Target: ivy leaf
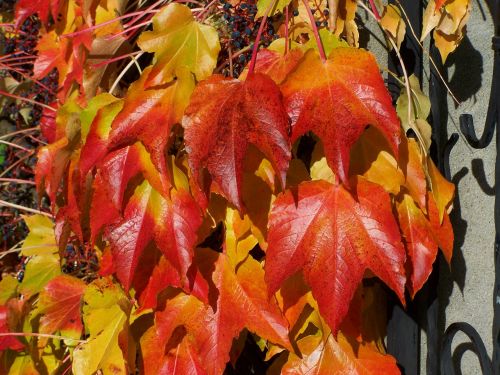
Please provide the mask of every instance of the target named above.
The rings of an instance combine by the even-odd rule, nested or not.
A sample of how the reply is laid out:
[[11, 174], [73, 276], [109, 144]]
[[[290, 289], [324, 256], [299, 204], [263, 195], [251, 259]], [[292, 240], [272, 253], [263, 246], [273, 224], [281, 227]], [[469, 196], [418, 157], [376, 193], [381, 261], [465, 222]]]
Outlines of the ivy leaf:
[[215, 68], [220, 47], [217, 31], [213, 27], [197, 23], [191, 11], [187, 6], [176, 3], [172, 3], [165, 7], [152, 18], [153, 26], [153, 31], [147, 31], [142, 33], [138, 40], [138, 45], [144, 52], [155, 52], [154, 65], [150, 71], [142, 74], [145, 78], [144, 87], [164, 84], [172, 80], [178, 67], [185, 66], [195, 74], [197, 80], [201, 81], [209, 76]]
[[87, 284], [78, 279], [67, 275], [61, 275], [54, 278], [48, 282], [40, 293], [38, 303], [34, 314], [41, 314], [39, 333], [51, 334], [57, 331], [62, 331], [66, 337], [80, 338], [83, 328], [81, 320], [81, 307], [83, 295]]
[[269, 221], [268, 248], [266, 254], [266, 280], [271, 294], [277, 291], [286, 279], [301, 270], [317, 301], [321, 314], [335, 334], [348, 309], [349, 304], [366, 269], [370, 269], [388, 285], [404, 302], [405, 273], [404, 269], [405, 253], [401, 240], [398, 227], [393, 216], [389, 195], [380, 186], [359, 178], [356, 185], [355, 198], [341, 185], [333, 185], [324, 181], [301, 182], [296, 193], [288, 191], [280, 195], [274, 202]]
[[185, 279], [192, 262], [193, 250], [196, 239], [196, 232], [201, 223], [201, 216], [200, 211], [190, 194], [182, 190], [172, 190], [170, 199], [163, 197], [152, 187], [147, 180], [136, 188], [126, 207], [122, 220], [108, 227], [106, 237], [110, 240], [113, 257], [113, 261], [116, 265], [117, 276], [127, 291], [130, 287], [141, 255], [148, 244], [154, 240], [166, 257], [178, 271], [184, 283], [188, 283]]
[[[0, 338], [0, 351], [4, 351], [10, 349], [18, 351], [23, 349], [24, 345], [14, 336], [4, 336]], [[9, 325], [9, 310], [7, 306], [0, 306], [0, 333], [3, 334], [11, 332]]]
[[23, 243], [21, 250], [21, 254], [24, 256], [29, 256], [49, 254], [53, 254], [58, 252], [58, 247], [54, 232], [54, 222], [46, 216], [37, 214], [36, 215], [26, 216], [22, 216], [29, 230], [29, 232]]
[[97, 370], [101, 369], [106, 373], [124, 374], [126, 373], [123, 355], [118, 342], [119, 336], [125, 325], [127, 318], [125, 314], [121, 309], [119, 305], [114, 305], [108, 308], [102, 308], [93, 310], [85, 317], [85, 327], [89, 330], [90, 336], [85, 343], [76, 347], [73, 353], [73, 360], [72, 369], [75, 374], [90, 375], [94, 374]]
[[223, 196], [240, 210], [243, 206], [241, 195], [243, 172], [243, 162], [250, 144], [255, 145], [272, 163], [279, 176], [282, 186], [285, 186], [286, 173], [291, 156], [288, 135], [288, 119], [282, 103], [281, 93], [275, 83], [267, 76], [257, 73], [249, 77], [244, 82], [215, 75], [200, 83], [195, 90], [182, 122], [185, 132], [186, 149], [189, 155], [189, 162], [195, 181], [205, 192], [208, 188], [203, 180], [202, 168], [206, 168], [212, 179], [218, 186]]
[[49, 20], [49, 15], [51, 15], [54, 20], [56, 20], [60, 9], [63, 4], [60, 0], [44, 0], [38, 1], [24, 0], [20, 0], [16, 3], [15, 10], [16, 29], [19, 28], [26, 19], [35, 14], [37, 15], [42, 23], [46, 25]]
[[[162, 88], [156, 88], [146, 89], [146, 79], [152, 67], [144, 71], [140, 79], [131, 85], [124, 100], [123, 108], [113, 122], [109, 142], [109, 149], [115, 149], [141, 141], [150, 153], [154, 164], [161, 176], [169, 177], [170, 175], [165, 163], [165, 151], [173, 125], [181, 120], [183, 113], [189, 102], [190, 96], [194, 88], [194, 81], [190, 73], [185, 69], [178, 69], [179, 73], [178, 79]], [[169, 186], [164, 186], [166, 192]]]
[[217, 300], [208, 306], [191, 296], [180, 294], [168, 301], [165, 310], [156, 314], [156, 325], [157, 335], [167, 343], [178, 326], [184, 326], [187, 334], [193, 341], [205, 371], [210, 375], [221, 374], [230, 358], [229, 353], [233, 339], [245, 328], [274, 343], [290, 348], [290, 343], [288, 337], [288, 325], [281, 313], [275, 299], [268, 298], [264, 281], [264, 273], [260, 264], [250, 256], [235, 271], [226, 255], [206, 251], [203, 255], [207, 259], [216, 258], [215, 269], [212, 275], [212, 280], [218, 291]]
[[372, 125], [381, 131], [389, 142], [394, 154], [398, 154], [400, 127], [397, 116], [373, 55], [365, 51], [351, 48], [337, 48], [333, 50], [324, 64], [315, 51], [308, 51], [295, 71], [290, 74], [281, 86], [288, 112], [292, 120], [292, 143], [308, 131], [312, 131], [323, 140], [326, 158], [330, 166], [338, 177], [346, 184], [348, 177], [350, 149], [363, 132], [367, 125]]
[[433, 235], [430, 223], [423, 213], [416, 205], [413, 200], [409, 195], [405, 194], [401, 202], [397, 204], [397, 209], [399, 221], [408, 255], [408, 260], [410, 277], [409, 288], [412, 298], [420, 290], [427, 280], [432, 270], [432, 266], [436, 258], [438, 250], [438, 245]]
[[119, 219], [122, 212], [122, 205], [126, 189], [131, 179], [141, 172], [153, 187], [162, 192], [166, 180], [160, 180], [161, 178], [153, 165], [149, 154], [141, 143], [135, 144], [110, 153], [101, 162], [93, 183], [93, 188], [94, 192], [91, 205], [90, 216], [91, 239], [93, 243], [103, 226], [111, 224], [115, 222]]
[[258, 0], [257, 3], [257, 13], [255, 16], [256, 20], [264, 16], [272, 1], [274, 5], [268, 14], [269, 18], [270, 17], [278, 13], [282, 13], [284, 8], [288, 6], [291, 2], [291, 0]]
[[336, 340], [332, 335], [328, 335], [326, 339], [321, 339], [314, 335], [307, 336], [299, 340], [297, 344], [302, 354], [301, 358], [293, 353], [290, 353], [288, 360], [282, 369], [281, 374], [286, 375], [327, 374], [332, 374], [373, 375], [383, 374], [394, 375], [399, 375], [400, 371], [394, 358], [388, 355], [385, 355], [375, 350], [370, 346], [362, 344], [352, 347], [348, 339], [341, 334], [339, 334]]
[[40, 255], [32, 257], [27, 264], [23, 280], [19, 287], [19, 292], [26, 296], [31, 296], [41, 291], [50, 280], [61, 274], [61, 270], [59, 256], [54, 254], [47, 254], [45, 255]]

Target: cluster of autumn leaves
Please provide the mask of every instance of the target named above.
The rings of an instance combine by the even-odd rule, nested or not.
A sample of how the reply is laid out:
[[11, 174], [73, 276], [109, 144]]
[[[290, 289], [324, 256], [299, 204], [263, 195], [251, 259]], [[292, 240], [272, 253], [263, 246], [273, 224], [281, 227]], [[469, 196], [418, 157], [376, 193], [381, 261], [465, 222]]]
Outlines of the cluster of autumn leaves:
[[[428, 279], [439, 248], [450, 262], [453, 246], [453, 234], [448, 215], [455, 187], [444, 179], [428, 156], [430, 137], [428, 126], [429, 104], [412, 76], [409, 98], [403, 89], [396, 113], [374, 58], [369, 52], [347, 46], [325, 29], [320, 34], [328, 58], [324, 62], [313, 44], [287, 44], [282, 38], [258, 53], [255, 68], [236, 80], [213, 74], [220, 48], [217, 30], [196, 20], [188, 6], [174, 3], [161, 7], [152, 19], [152, 30], [143, 32], [136, 41], [142, 51], [155, 54], [152, 62], [121, 98], [108, 93], [94, 94], [105, 71], [93, 68], [86, 58], [99, 39], [119, 31], [121, 25], [113, 22], [92, 41], [92, 33], [80, 32], [89, 27], [87, 13], [94, 24], [113, 20], [103, 2], [92, 2], [90, 14], [77, 2], [51, 1], [44, 11], [33, 2], [19, 1], [18, 14], [38, 12], [43, 22], [51, 12], [67, 12], [63, 28], [55, 28], [42, 37], [35, 75], [65, 64], [60, 73], [60, 100], [55, 118], [46, 117], [41, 129], [51, 142], [39, 151], [35, 178], [40, 193], [49, 195], [55, 220], [39, 215], [24, 218], [31, 231], [20, 252], [29, 259], [22, 283], [7, 275], [0, 283], [0, 332], [24, 332], [26, 337], [0, 336], [3, 370], [14, 374], [48, 373], [71, 366], [74, 374], [127, 373], [138, 367], [143, 374], [222, 374], [228, 362], [235, 363], [249, 335], [273, 361], [269, 373], [297, 374], [314, 373], [399, 374], [396, 362], [383, 352], [383, 294], [380, 285], [363, 286], [363, 280], [379, 277], [405, 304], [405, 289], [413, 297]], [[62, 273], [61, 264], [68, 244], [99, 257], [99, 272], [82, 279]], [[71, 44], [70, 53], [56, 51], [47, 40]], [[305, 135], [314, 141], [305, 158], [300, 141]], [[407, 138], [400, 125], [416, 131], [418, 139]]]

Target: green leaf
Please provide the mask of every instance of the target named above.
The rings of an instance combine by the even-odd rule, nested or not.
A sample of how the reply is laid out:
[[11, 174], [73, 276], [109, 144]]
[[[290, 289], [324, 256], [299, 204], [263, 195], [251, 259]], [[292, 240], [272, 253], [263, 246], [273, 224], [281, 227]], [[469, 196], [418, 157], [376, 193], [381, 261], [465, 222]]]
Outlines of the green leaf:
[[85, 327], [89, 335], [87, 342], [77, 347], [74, 352], [73, 363], [73, 373], [81, 375], [93, 374], [100, 369], [105, 374], [126, 374], [126, 366], [123, 354], [118, 343], [118, 338], [125, 326], [127, 319], [127, 315], [124, 311], [130, 312], [130, 303], [120, 287], [112, 282], [109, 278], [97, 279], [87, 286], [84, 296], [83, 318]]
[[8, 300], [16, 294], [16, 291], [19, 284], [17, 280], [14, 276], [10, 275], [5, 275], [0, 282], [0, 305], [4, 305]]
[[19, 292], [27, 296], [31, 296], [40, 292], [49, 281], [55, 277], [61, 274], [59, 256], [52, 254], [45, 255], [38, 255], [30, 259], [26, 267], [25, 274], [22, 282], [19, 287]]
[[81, 112], [80, 116], [81, 128], [81, 132], [82, 142], [85, 143], [86, 138], [90, 130], [90, 127], [99, 110], [104, 107], [119, 100], [119, 99], [108, 93], [103, 93], [92, 98], [88, 103], [87, 107]]
[[86, 326], [90, 332], [90, 336], [87, 342], [82, 345], [75, 348], [73, 355], [73, 362], [72, 369], [74, 374], [85, 375], [93, 375], [98, 369], [102, 370], [103, 374], [126, 374], [126, 367], [122, 352], [118, 343], [119, 335], [123, 329], [127, 319], [125, 314], [117, 304], [111, 307], [93, 310], [89, 312], [84, 319]]
[[268, 16], [272, 16], [279, 12], [282, 12], [284, 8], [288, 6], [291, 2], [291, 0], [258, 0], [257, 5], [257, 13], [255, 17], [256, 20], [264, 16], [268, 8], [271, 4], [271, 2], [275, 2], [275, 4], [268, 14]]
[[29, 229], [29, 233], [23, 243], [21, 254], [25, 256], [48, 255], [53, 254], [58, 252], [58, 248], [54, 233], [54, 223], [47, 216], [37, 214], [35, 215], [27, 216], [23, 216], [25, 222]]
[[[319, 32], [320, 39], [322, 43], [325, 53], [328, 56], [332, 50], [341, 47], [350, 47], [348, 43], [332, 33], [326, 29], [320, 29]], [[310, 48], [314, 49], [318, 52], [318, 47], [314, 36], [311, 32], [308, 42], [305, 45], [306, 48]]]
[[197, 80], [201, 81], [211, 75], [216, 65], [218, 54], [220, 50], [220, 45], [217, 31], [213, 27], [196, 22], [191, 11], [187, 6], [172, 2], [153, 17], [153, 30], [142, 33], [138, 40], [138, 45], [144, 52], [155, 52], [154, 65], [147, 79], [145, 87], [164, 84], [174, 79], [176, 69], [185, 65], [195, 75]]

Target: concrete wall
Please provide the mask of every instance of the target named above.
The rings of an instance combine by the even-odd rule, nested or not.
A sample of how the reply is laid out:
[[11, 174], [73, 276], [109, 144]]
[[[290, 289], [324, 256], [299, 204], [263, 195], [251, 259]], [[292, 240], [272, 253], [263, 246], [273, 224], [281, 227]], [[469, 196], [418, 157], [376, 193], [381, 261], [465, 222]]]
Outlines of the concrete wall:
[[[490, 354], [492, 347], [492, 333], [493, 310], [492, 306], [494, 277], [493, 253], [494, 236], [493, 195], [495, 146], [494, 142], [485, 150], [473, 150], [461, 136], [451, 155], [451, 172], [458, 191], [452, 216], [456, 239], [455, 251], [451, 268], [443, 267], [440, 271], [440, 286], [439, 293], [442, 310], [440, 325], [443, 330], [454, 322], [464, 321], [473, 325], [484, 340]], [[480, 135], [484, 125], [488, 104], [493, 67], [493, 51], [491, 47], [491, 38], [493, 34], [493, 23], [485, 0], [473, 0], [473, 9], [468, 25], [467, 36], [457, 50], [448, 59], [444, 73], [453, 92], [462, 103], [457, 108], [449, 96], [446, 104], [449, 112], [448, 123], [448, 133], [460, 132], [458, 122], [460, 114], [469, 113], [473, 115], [477, 131]], [[460, 365], [457, 369], [457, 374], [474, 375], [481, 373], [477, 357], [469, 350], [470, 346], [464, 344], [467, 338], [460, 334], [455, 337], [454, 347], [458, 347], [456, 359]], [[365, 42], [370, 50], [376, 54], [381, 67], [387, 67], [387, 54], [384, 43], [384, 38], [377, 25], [375, 25], [362, 10], [359, 15], [367, 24], [369, 31], [364, 33]], [[426, 339], [425, 332], [422, 332], [422, 344], [421, 375], [425, 374]], [[424, 74], [424, 88], [429, 88], [429, 69]], [[428, 61], [423, 65], [429, 66]]]

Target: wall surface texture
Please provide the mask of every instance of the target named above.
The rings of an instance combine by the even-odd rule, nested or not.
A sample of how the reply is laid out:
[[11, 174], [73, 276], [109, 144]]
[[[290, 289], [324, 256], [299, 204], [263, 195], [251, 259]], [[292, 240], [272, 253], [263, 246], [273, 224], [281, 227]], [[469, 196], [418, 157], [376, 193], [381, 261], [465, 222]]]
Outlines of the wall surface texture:
[[[492, 347], [492, 339], [494, 266], [493, 262], [494, 256], [494, 196], [494, 162], [496, 151], [494, 140], [490, 146], [483, 150], [472, 149], [461, 136], [451, 155], [450, 165], [454, 183], [458, 187], [452, 215], [455, 233], [455, 250], [451, 268], [444, 266], [440, 269], [439, 295], [441, 307], [439, 324], [443, 331], [450, 323], [464, 321], [473, 325], [482, 337], [490, 355]], [[493, 51], [491, 47], [491, 39], [493, 35], [493, 23], [485, 0], [473, 0], [473, 9], [467, 27], [467, 35], [458, 49], [448, 58], [443, 74], [453, 92], [461, 103], [458, 107], [449, 96], [443, 105], [449, 112], [447, 123], [448, 134], [459, 133], [459, 115], [467, 112], [473, 116], [478, 135], [482, 134], [489, 100], [493, 66]], [[477, 375], [481, 373], [477, 357], [471, 352], [465, 336], [458, 334], [453, 342], [456, 350], [457, 374], [468, 375]], [[387, 53], [383, 36], [377, 25], [370, 21], [367, 15], [361, 12], [360, 16], [367, 24], [363, 43], [376, 54], [381, 68], [387, 68]], [[425, 332], [422, 332], [421, 345], [421, 374], [426, 375], [425, 359], [427, 350]], [[428, 90], [430, 77], [428, 68], [424, 72], [423, 87]], [[429, 67], [428, 59], [423, 66]]]

